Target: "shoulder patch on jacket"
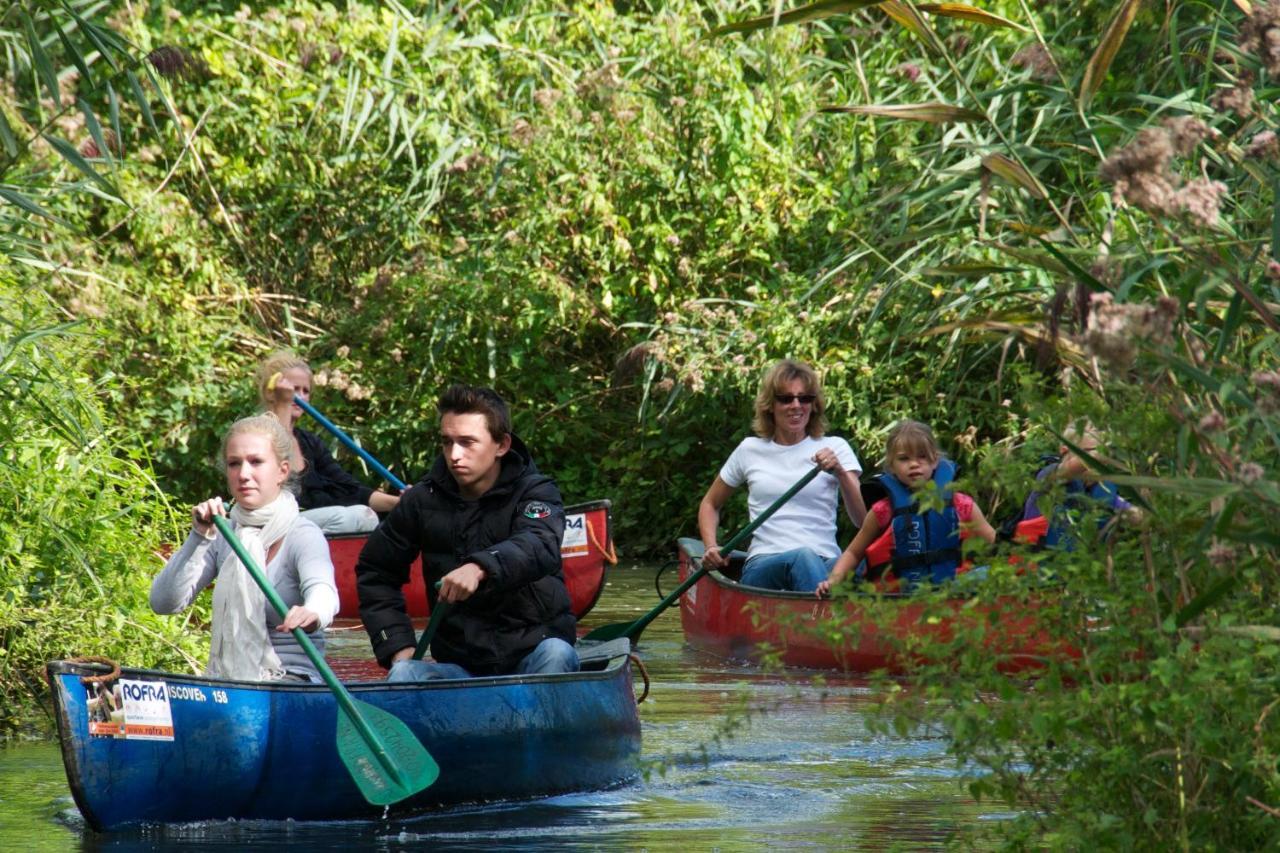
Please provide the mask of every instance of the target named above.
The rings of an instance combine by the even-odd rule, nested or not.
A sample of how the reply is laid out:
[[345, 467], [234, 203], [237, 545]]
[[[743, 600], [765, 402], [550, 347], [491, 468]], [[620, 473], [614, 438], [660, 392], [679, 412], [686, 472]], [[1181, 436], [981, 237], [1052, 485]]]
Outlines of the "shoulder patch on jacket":
[[534, 501], [527, 504], [523, 509], [523, 513], [527, 518], [534, 519], [542, 519], [550, 517], [552, 513], [551, 507], [546, 503], [539, 501]]

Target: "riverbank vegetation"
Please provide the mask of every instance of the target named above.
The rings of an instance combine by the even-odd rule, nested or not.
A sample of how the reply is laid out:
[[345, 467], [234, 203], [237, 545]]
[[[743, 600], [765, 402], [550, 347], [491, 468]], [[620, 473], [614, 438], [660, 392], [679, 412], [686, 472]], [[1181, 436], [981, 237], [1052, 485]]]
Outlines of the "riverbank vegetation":
[[[84, 652], [179, 668], [201, 655], [201, 613], [182, 623], [149, 615], [145, 593], [161, 544], [181, 537], [189, 503], [219, 488], [212, 459], [221, 428], [253, 407], [252, 365], [273, 348], [292, 345], [316, 364], [316, 404], [408, 480], [430, 462], [434, 394], [449, 380], [491, 383], [513, 403], [518, 429], [570, 500], [613, 497], [621, 551], [653, 554], [693, 527], [695, 502], [747, 425], [756, 381], [769, 362], [789, 354], [823, 370], [833, 423], [870, 465], [896, 417], [930, 421], [992, 518], [1004, 518], [1024, 498], [1040, 451], [1055, 448], [1066, 425], [1087, 417], [1104, 430], [1115, 478], [1146, 507], [1143, 526], [1053, 564], [1072, 594], [1044, 618], [1045, 630], [1085, 650], [1028, 688], [996, 673], [992, 656], [956, 648], [947, 668], [923, 669], [886, 706], [886, 724], [940, 719], [979, 796], [1003, 799], [1025, 816], [991, 830], [1026, 843], [1244, 847], [1274, 842], [1278, 810], [1274, 613], [1280, 239], [1276, 199], [1280, 6], [1234, 2], [1041, 7], [1001, 0], [974, 12], [910, 3], [821, 3], [773, 21], [773, 3], [557, 4], [89, 3], [40, 1], [4, 11], [0, 138], [3, 490], [0, 500], [0, 725], [13, 728], [39, 687], [42, 660]], [[1026, 595], [1027, 578], [999, 570], [985, 594]]]

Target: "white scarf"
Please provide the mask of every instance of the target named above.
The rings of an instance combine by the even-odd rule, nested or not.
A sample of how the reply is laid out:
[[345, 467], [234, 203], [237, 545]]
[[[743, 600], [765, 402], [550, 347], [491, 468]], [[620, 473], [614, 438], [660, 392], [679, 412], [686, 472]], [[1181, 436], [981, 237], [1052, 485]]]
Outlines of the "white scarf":
[[[285, 672], [272, 644], [264, 617], [266, 597], [232, 550], [219, 568], [213, 599], [213, 621], [210, 657], [205, 673], [212, 677], [254, 681], [270, 681], [282, 678]], [[298, 505], [292, 493], [283, 490], [274, 501], [256, 510], [249, 510], [237, 505], [230, 512], [233, 527], [249, 555], [265, 573], [268, 549], [290, 531], [299, 515]]]

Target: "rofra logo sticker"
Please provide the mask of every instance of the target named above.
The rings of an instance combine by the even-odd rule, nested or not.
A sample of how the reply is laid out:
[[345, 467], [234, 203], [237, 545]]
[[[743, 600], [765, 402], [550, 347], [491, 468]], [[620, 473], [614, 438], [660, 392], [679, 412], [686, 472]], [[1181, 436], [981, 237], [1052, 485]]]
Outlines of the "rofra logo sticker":
[[174, 733], [167, 684], [160, 681], [136, 681], [120, 679], [124, 710], [124, 737], [132, 739], [159, 740], [173, 741]]
[[524, 510], [524, 515], [531, 519], [543, 519], [549, 517], [552, 513], [551, 507], [547, 504], [539, 501], [528, 503]]

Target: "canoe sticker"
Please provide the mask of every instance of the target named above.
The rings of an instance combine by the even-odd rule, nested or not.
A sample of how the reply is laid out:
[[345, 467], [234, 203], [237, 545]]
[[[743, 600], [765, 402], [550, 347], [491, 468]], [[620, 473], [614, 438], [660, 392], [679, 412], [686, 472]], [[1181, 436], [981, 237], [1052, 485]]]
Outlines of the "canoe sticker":
[[167, 684], [162, 681], [144, 681], [120, 679], [108, 687], [96, 682], [90, 686], [87, 701], [90, 735], [131, 739], [171, 741], [175, 739]]
[[564, 536], [562, 540], [561, 551], [561, 557], [587, 554], [589, 551], [588, 536], [586, 528], [586, 514], [574, 514], [566, 517]]

